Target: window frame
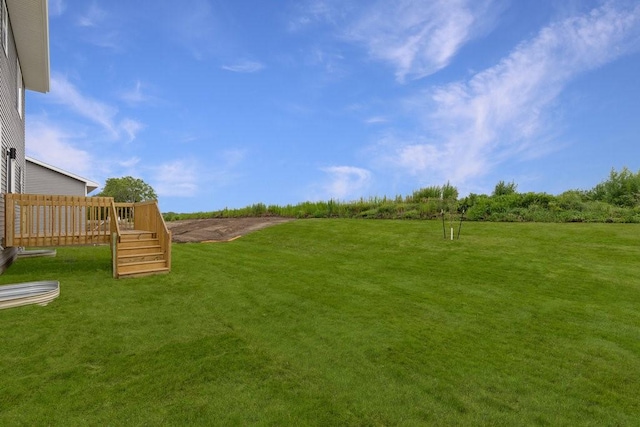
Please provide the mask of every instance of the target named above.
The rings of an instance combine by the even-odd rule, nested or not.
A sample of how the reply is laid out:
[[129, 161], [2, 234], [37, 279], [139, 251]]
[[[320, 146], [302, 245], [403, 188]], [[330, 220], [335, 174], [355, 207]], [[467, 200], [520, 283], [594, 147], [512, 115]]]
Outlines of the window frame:
[[8, 56], [8, 38], [9, 22], [8, 11], [6, 3], [6, 0], [0, 0], [2, 4], [1, 3], [0, 18], [0, 37], [5, 56]]
[[24, 96], [24, 83], [19, 58], [16, 58], [16, 108], [20, 117], [23, 118]]

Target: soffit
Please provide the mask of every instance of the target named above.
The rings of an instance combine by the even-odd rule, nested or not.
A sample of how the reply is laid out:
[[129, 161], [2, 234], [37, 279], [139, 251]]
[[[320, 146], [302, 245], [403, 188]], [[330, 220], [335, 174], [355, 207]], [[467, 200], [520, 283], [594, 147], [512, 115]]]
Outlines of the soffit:
[[49, 91], [50, 81], [48, 9], [47, 0], [6, 0], [9, 16], [19, 58], [25, 86], [28, 89], [43, 93]]

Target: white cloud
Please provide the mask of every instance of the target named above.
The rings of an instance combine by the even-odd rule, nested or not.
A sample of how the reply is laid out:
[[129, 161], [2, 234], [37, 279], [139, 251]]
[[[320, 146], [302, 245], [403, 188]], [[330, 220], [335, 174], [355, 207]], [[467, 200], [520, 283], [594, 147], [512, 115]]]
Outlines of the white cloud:
[[119, 166], [125, 168], [132, 168], [138, 165], [139, 164], [141, 159], [138, 157], [134, 157], [124, 160], [120, 160], [118, 163]]
[[96, 171], [93, 167], [94, 160], [90, 152], [74, 147], [75, 136], [56, 126], [36, 118], [31, 120], [29, 125], [26, 130], [26, 147], [27, 155], [65, 170], [87, 178], [92, 179], [91, 175]]
[[137, 133], [143, 129], [144, 129], [144, 125], [136, 120], [126, 118], [122, 120], [118, 124], [119, 129], [127, 135], [128, 142], [133, 141], [136, 137]]
[[135, 139], [137, 132], [144, 128], [144, 125], [135, 120], [127, 117], [117, 121], [118, 109], [108, 104], [84, 95], [65, 77], [53, 72], [51, 79], [51, 92], [47, 99], [65, 106], [78, 115], [98, 125], [108, 132], [112, 138], [119, 139], [124, 133], [129, 142]]
[[243, 162], [247, 154], [246, 150], [238, 149], [230, 149], [215, 154], [209, 158], [209, 164], [203, 166], [197, 158], [182, 158], [163, 163], [157, 166], [151, 167], [153, 185], [159, 196], [174, 197], [196, 197], [204, 191], [209, 191], [213, 188], [219, 188], [228, 185], [236, 175], [235, 169]]
[[117, 109], [101, 102], [82, 95], [76, 87], [63, 76], [53, 73], [51, 77], [51, 91], [49, 97], [52, 101], [62, 104], [78, 114], [101, 126], [113, 134], [117, 134], [113, 121], [114, 118], [117, 113]]
[[172, 161], [153, 167], [153, 176], [152, 178], [153, 186], [159, 196], [174, 197], [192, 197], [196, 195], [198, 188], [198, 166], [195, 162], [182, 159]]
[[298, 32], [326, 23], [342, 40], [365, 47], [372, 58], [390, 64], [395, 70], [396, 80], [400, 82], [419, 79], [432, 74], [447, 66], [462, 47], [468, 42], [486, 33], [494, 24], [503, 1], [499, 0], [399, 0], [391, 2], [387, 0], [380, 0], [361, 3], [336, 0], [310, 0], [295, 4], [296, 11], [289, 19], [287, 26], [290, 31]]
[[365, 45], [372, 57], [390, 63], [395, 69], [396, 79], [400, 82], [410, 79], [417, 79], [430, 75], [447, 66], [462, 46], [470, 40], [476, 37], [492, 25], [495, 15], [494, 0], [401, 0], [390, 2], [383, 0], [366, 9], [362, 14], [347, 25], [345, 35], [348, 40]]
[[329, 198], [343, 200], [354, 196], [360, 194], [370, 186], [372, 178], [371, 172], [365, 169], [349, 166], [333, 166], [320, 169], [328, 175], [328, 181], [322, 186], [323, 194], [321, 198], [325, 199]]
[[160, 103], [160, 99], [152, 95], [148, 94], [146, 90], [149, 89], [149, 85], [137, 80], [131, 89], [124, 90], [119, 93], [119, 97], [129, 105], [132, 106], [137, 106], [142, 104], [147, 105], [156, 105]]
[[372, 116], [374, 117], [367, 118], [365, 121], [366, 124], [376, 124], [387, 123], [390, 121], [386, 118], [381, 116]]
[[121, 51], [127, 43], [127, 39], [122, 37], [123, 33], [121, 28], [126, 27], [125, 21], [129, 17], [120, 13], [111, 13], [98, 5], [98, 2], [94, 1], [87, 6], [85, 10], [77, 15], [75, 23], [80, 29], [81, 34], [78, 40], [101, 48], [105, 48], [114, 51]]
[[64, 12], [66, 9], [66, 3], [62, 0], [50, 0], [49, 3], [49, 12], [50, 16], [54, 17], [61, 16]]
[[77, 21], [77, 25], [84, 27], [94, 27], [98, 25], [106, 19], [107, 13], [96, 4], [96, 2], [92, 2], [87, 9], [83, 14], [78, 16]]
[[247, 149], [229, 149], [222, 152], [221, 156], [221, 164], [225, 165], [225, 169], [230, 169], [240, 164], [246, 158], [247, 154]]
[[223, 34], [221, 21], [219, 19], [219, 13], [214, 9], [217, 5], [207, 0], [183, 0], [177, 9], [173, 3], [162, 3], [157, 6], [163, 8], [170, 37], [191, 53], [196, 60], [202, 60], [215, 53], [229, 49], [233, 46], [232, 35], [228, 33]]
[[240, 73], [254, 73], [259, 71], [263, 69], [264, 65], [262, 63], [255, 61], [243, 60], [236, 63], [221, 66], [222, 69], [229, 71]]
[[327, 22], [335, 24], [337, 18], [340, 14], [342, 8], [345, 7], [345, 2], [340, 1], [338, 2], [330, 0], [310, 0], [305, 2], [294, 2], [296, 12], [290, 17], [287, 25], [287, 29], [292, 32], [296, 32], [301, 31], [318, 23], [322, 23]]
[[497, 65], [474, 75], [469, 80], [449, 84], [421, 93], [419, 98], [411, 99], [411, 109], [421, 110], [424, 121], [424, 132], [430, 139], [391, 137], [381, 141], [377, 148], [381, 152], [380, 158], [413, 175], [437, 173], [440, 179], [449, 179], [458, 184], [487, 173], [496, 164], [511, 159], [549, 153], [549, 147], [541, 144], [552, 129], [553, 119], [551, 114], [562, 90], [578, 75], [612, 61], [624, 54], [640, 49], [640, 5], [630, 9], [617, 8], [614, 3], [607, 3], [589, 13], [566, 19], [543, 28], [534, 38], [521, 44]]

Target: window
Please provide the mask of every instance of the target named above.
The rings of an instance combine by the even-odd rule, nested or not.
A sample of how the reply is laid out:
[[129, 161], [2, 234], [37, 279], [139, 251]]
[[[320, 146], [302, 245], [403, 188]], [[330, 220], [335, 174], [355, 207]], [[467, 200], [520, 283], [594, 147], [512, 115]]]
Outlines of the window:
[[16, 85], [16, 107], [21, 118], [22, 118], [23, 114], [23, 99], [24, 95], [23, 78], [21, 70], [20, 63], [18, 59], [16, 59], [16, 80], [17, 78]]
[[0, 18], [0, 30], [1, 32], [0, 37], [3, 48], [6, 56], [8, 56], [8, 35], [9, 21], [7, 8], [6, 4], [6, 0], [0, 0], [2, 4], [1, 3]]

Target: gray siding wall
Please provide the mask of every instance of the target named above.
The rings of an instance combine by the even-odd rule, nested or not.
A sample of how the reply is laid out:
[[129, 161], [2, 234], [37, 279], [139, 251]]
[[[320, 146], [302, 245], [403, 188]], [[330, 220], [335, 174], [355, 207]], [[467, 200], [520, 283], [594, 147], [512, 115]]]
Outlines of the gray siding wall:
[[[25, 161], [25, 124], [23, 119], [24, 115], [24, 98], [22, 103], [23, 111], [21, 117], [17, 109], [17, 67], [16, 63], [17, 53], [11, 24], [9, 21], [8, 42], [8, 56], [0, 46], [0, 108], [1, 130], [0, 175], [0, 191], [3, 193], [7, 192], [7, 160], [8, 156], [6, 150], [10, 148], [16, 148], [17, 152], [16, 167], [21, 173], [18, 179], [24, 179]], [[0, 240], [4, 241], [5, 218], [4, 211], [4, 197], [0, 197]], [[22, 182], [18, 182], [17, 189], [24, 189]]]
[[86, 196], [86, 183], [80, 181], [68, 176], [59, 173], [31, 162], [27, 160], [26, 164], [25, 193], [36, 194], [63, 195], [69, 195]]

